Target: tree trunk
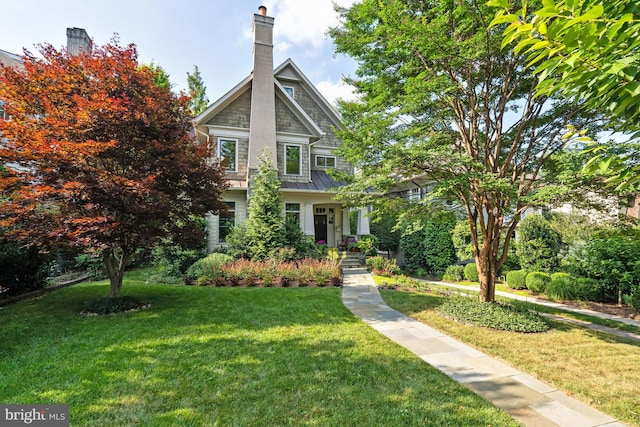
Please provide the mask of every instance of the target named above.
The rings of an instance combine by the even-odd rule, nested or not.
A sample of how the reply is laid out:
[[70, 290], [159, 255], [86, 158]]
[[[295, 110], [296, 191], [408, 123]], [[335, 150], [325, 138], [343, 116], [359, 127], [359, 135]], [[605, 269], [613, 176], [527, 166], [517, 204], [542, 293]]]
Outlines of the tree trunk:
[[103, 260], [105, 264], [110, 283], [110, 298], [119, 298], [123, 281], [123, 277], [125, 270], [125, 266], [127, 257], [123, 250], [120, 256], [116, 255], [118, 251], [117, 247], [103, 250]]
[[480, 293], [479, 297], [482, 302], [495, 302], [495, 281], [496, 277], [489, 265], [490, 264], [486, 258], [484, 259], [476, 259], [476, 266], [478, 271], [478, 275], [480, 284]]
[[482, 302], [495, 302], [495, 294], [497, 266], [497, 250], [495, 250], [494, 246], [499, 245], [499, 240], [495, 241], [491, 241], [490, 239], [484, 239], [482, 243], [481, 249], [475, 259], [480, 286], [480, 292], [479, 297]]

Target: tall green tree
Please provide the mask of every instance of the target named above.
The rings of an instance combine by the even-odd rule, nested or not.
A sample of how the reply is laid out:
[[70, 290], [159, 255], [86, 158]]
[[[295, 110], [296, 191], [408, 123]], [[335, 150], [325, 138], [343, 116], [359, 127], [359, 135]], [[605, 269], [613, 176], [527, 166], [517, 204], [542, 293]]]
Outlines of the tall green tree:
[[206, 95], [206, 89], [197, 65], [194, 65], [194, 70], [193, 74], [187, 73], [187, 80], [190, 99], [189, 105], [192, 113], [195, 116], [199, 115], [207, 107], [209, 100]]
[[[492, 25], [509, 24], [504, 31], [503, 45], [512, 47], [516, 53], [524, 53], [529, 64], [535, 67], [535, 72], [539, 79], [536, 92], [542, 96], [561, 93], [583, 103], [594, 111], [603, 111], [614, 130], [628, 133], [640, 138], [640, 10], [637, 0], [544, 0], [541, 7], [535, 2], [525, 2], [521, 5], [515, 5], [507, 0], [493, 0], [488, 3], [499, 8]], [[589, 151], [593, 157], [588, 169], [592, 172], [603, 172], [609, 174], [608, 182], [620, 190], [636, 189], [640, 182], [640, 143], [625, 144], [623, 152], [614, 145], [592, 144]]]
[[503, 46], [511, 45], [516, 53], [524, 52], [530, 65], [534, 65], [539, 79], [536, 91], [543, 96], [561, 92], [582, 102], [595, 110], [605, 110], [609, 119], [616, 120], [617, 129], [637, 131], [640, 126], [640, 19], [640, 8], [636, 0], [543, 0], [541, 9], [538, 2], [524, 2], [517, 8], [507, 0], [491, 0], [490, 5], [501, 7], [492, 24], [510, 23], [504, 32]]
[[331, 31], [338, 52], [350, 55], [358, 62], [357, 76], [347, 79], [357, 88], [359, 100], [340, 104], [345, 129], [339, 133], [345, 144], [340, 152], [361, 171], [341, 192], [341, 197], [352, 198], [355, 204], [376, 203], [380, 193], [391, 193], [398, 180], [419, 176], [429, 180], [432, 189], [427, 199], [414, 203], [442, 205], [451, 201], [468, 217], [473, 241], [473, 252], [479, 275], [482, 301], [493, 301], [495, 297], [495, 280], [500, 268], [506, 260], [511, 239], [522, 213], [531, 206], [557, 201], [571, 194], [569, 187], [558, 182], [554, 173], [546, 173], [544, 166], [553, 154], [563, 149], [570, 140], [562, 136], [569, 124], [586, 125], [587, 119], [580, 118], [580, 106], [544, 97], [535, 97], [536, 77], [525, 66], [523, 56], [501, 49], [501, 30], [488, 28], [494, 14], [492, 8], [477, 2], [390, 0], [364, 1], [347, 8], [337, 8], [343, 22]]
[[153, 76], [155, 84], [160, 88], [164, 88], [171, 89], [172, 85], [170, 81], [170, 76], [161, 66], [152, 62], [149, 64], [144, 64], [139, 67], [147, 69]]
[[241, 247], [244, 254], [253, 259], [265, 259], [273, 249], [283, 246], [286, 234], [284, 217], [282, 207], [282, 195], [280, 189], [280, 182], [276, 170], [271, 168], [271, 162], [268, 155], [263, 155], [259, 160], [257, 172], [251, 176], [251, 188], [249, 200], [247, 221], [243, 225], [232, 231], [232, 235], [227, 240], [232, 246]]

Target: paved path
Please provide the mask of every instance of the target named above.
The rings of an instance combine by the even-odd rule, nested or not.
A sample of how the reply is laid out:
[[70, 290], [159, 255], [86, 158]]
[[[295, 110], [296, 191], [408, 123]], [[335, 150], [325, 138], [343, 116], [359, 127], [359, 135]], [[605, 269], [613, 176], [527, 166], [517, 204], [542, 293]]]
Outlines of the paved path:
[[612, 418], [576, 400], [538, 380], [482, 353], [463, 343], [388, 307], [382, 299], [370, 273], [363, 269], [345, 269], [342, 296], [344, 305], [376, 330], [414, 353], [431, 365], [490, 401], [507, 412], [525, 426], [545, 427], [550, 426], [585, 427], [605, 426], [610, 427], [624, 426]]

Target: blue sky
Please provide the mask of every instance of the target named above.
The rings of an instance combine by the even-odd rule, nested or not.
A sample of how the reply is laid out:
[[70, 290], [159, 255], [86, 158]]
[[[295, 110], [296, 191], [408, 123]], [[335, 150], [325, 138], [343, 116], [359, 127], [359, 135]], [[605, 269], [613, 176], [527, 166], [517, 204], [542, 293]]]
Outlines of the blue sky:
[[[2, 6], [2, 30], [0, 34], [0, 49], [20, 54], [24, 48], [36, 53], [36, 43], [49, 43], [58, 48], [66, 46], [66, 27], [84, 28], [97, 45], [106, 44], [116, 32], [119, 36], [121, 45], [136, 44], [141, 62], [148, 63], [152, 61], [166, 69], [176, 90], [186, 89], [186, 73], [193, 71], [194, 64], [198, 66], [202, 75], [210, 102], [214, 101], [249, 74], [252, 67], [252, 18], [260, 5], [267, 6], [269, 16], [275, 17], [274, 38], [274, 67], [288, 58], [292, 59], [331, 103], [338, 97], [350, 97], [350, 89], [341, 83], [342, 76], [354, 74], [355, 64], [350, 58], [335, 54], [331, 40], [326, 35], [326, 31], [338, 22], [330, 0], [191, 0], [182, 1], [154, 0], [112, 0], [106, 1], [84, 0], [19, 0], [8, 2]], [[355, 0], [337, 0], [338, 4], [345, 6], [352, 4]]]

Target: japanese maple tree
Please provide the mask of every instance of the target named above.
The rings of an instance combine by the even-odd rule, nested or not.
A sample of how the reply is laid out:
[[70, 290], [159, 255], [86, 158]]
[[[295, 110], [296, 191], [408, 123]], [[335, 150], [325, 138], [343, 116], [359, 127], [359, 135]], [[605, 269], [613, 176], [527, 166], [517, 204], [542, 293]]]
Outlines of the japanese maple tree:
[[216, 213], [224, 207], [219, 198], [226, 185], [221, 167], [211, 161], [210, 147], [197, 143], [191, 131], [188, 97], [175, 94], [154, 82], [154, 71], [148, 67], [140, 67], [135, 45], [121, 47], [115, 37], [109, 44], [76, 56], [48, 45], [39, 46], [41, 58], [25, 50], [23, 57], [24, 68], [0, 67], [0, 97], [11, 120], [0, 121], [0, 163], [8, 165], [0, 178], [0, 224], [10, 235], [26, 244], [48, 247], [59, 241], [101, 252], [110, 280], [110, 296], [114, 298], [120, 295], [126, 262], [138, 248], [152, 246], [167, 238], [183, 243], [204, 237], [197, 219], [208, 212]]

